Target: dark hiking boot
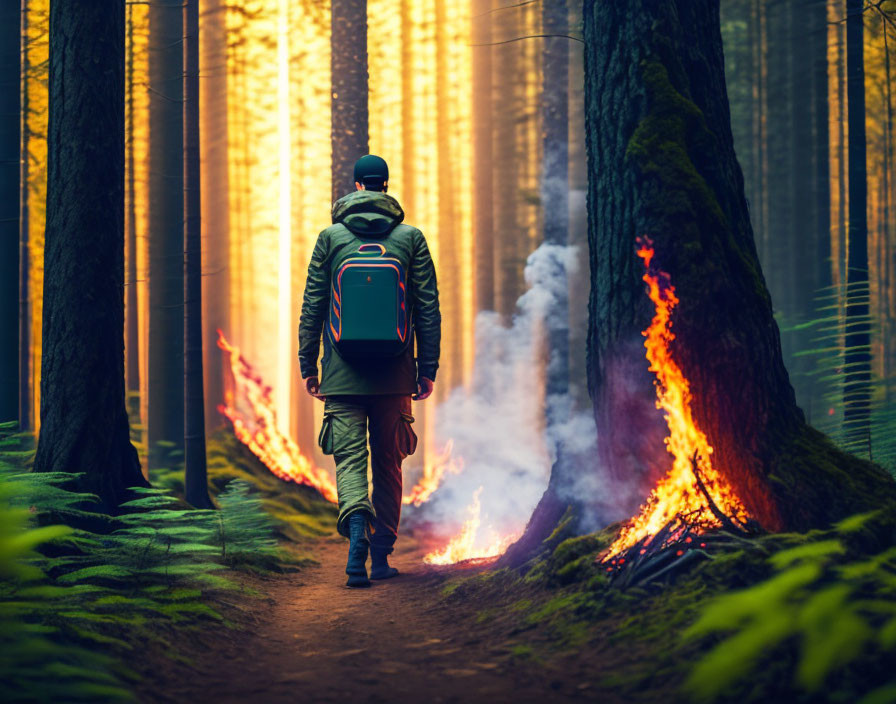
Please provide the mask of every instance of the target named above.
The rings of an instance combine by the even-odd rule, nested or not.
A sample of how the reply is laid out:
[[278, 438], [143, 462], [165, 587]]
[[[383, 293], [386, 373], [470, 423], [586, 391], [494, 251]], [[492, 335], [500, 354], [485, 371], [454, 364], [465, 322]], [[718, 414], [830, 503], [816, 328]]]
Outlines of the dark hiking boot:
[[356, 511], [348, 517], [350, 540], [346, 570], [348, 577], [346, 585], [350, 587], [370, 587], [366, 567], [366, 562], [368, 555], [369, 544], [367, 515], [364, 511]]
[[387, 559], [388, 554], [392, 552], [392, 548], [378, 548], [372, 545], [370, 548], [371, 566], [370, 579], [377, 580], [382, 580], [397, 576], [399, 572], [396, 568], [389, 566]]

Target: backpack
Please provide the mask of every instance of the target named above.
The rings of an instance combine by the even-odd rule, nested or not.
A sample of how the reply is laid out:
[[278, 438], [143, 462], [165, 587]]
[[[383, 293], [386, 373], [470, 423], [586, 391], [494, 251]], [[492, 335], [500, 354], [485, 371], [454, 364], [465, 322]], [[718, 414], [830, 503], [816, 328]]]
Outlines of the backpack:
[[366, 243], [359, 246], [356, 254], [352, 254], [339, 265], [333, 276], [328, 331], [332, 344], [341, 356], [347, 358], [380, 358], [397, 356], [406, 349], [409, 329], [406, 305], [406, 280], [404, 267], [399, 259], [386, 254], [386, 247], [379, 243]]

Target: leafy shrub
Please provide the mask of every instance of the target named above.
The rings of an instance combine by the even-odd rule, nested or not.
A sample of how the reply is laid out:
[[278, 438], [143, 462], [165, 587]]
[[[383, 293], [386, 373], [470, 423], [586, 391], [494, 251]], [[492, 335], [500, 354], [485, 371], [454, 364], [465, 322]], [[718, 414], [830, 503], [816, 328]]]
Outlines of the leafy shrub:
[[[838, 686], [847, 687], [849, 667], [863, 664], [862, 660], [896, 652], [896, 547], [884, 543], [881, 550], [864, 555], [856, 549], [856, 537], [881, 516], [879, 511], [849, 518], [815, 540], [777, 552], [768, 558], [775, 572], [771, 578], [745, 589], [724, 594], [706, 604], [696, 622], [683, 634], [686, 639], [723, 636], [694, 666], [685, 687], [702, 700], [714, 700], [756, 675], [762, 666], [774, 659], [795, 659], [793, 691], [816, 696], [837, 677]], [[864, 702], [891, 701], [896, 688], [896, 676], [889, 681], [874, 681], [874, 676], [858, 676], [854, 694], [866, 694]]]
[[[226, 567], [277, 568], [282, 555], [274, 537], [273, 523], [248, 483], [233, 479], [219, 493], [220, 511], [191, 509], [165, 489], [135, 489], [138, 498], [121, 506], [126, 512], [114, 518], [90, 511], [94, 496], [73, 490], [79, 475], [62, 472], [37, 474], [25, 471], [30, 455], [27, 436], [10, 435], [11, 425], [0, 425], [0, 612], [0, 701], [112, 701], [132, 698], [121, 682], [137, 677], [116, 659], [141, 641], [158, 637], [163, 624], [190, 625], [224, 620], [212, 605], [216, 592], [239, 587], [218, 573]], [[33, 526], [61, 520], [72, 525]]]

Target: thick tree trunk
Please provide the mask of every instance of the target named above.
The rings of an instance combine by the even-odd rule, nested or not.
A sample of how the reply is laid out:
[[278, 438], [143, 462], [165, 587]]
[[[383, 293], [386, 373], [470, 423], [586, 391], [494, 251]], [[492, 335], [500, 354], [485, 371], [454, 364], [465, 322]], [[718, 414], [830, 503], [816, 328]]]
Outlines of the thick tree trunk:
[[331, 73], [332, 99], [331, 107], [332, 181], [332, 197], [334, 201], [354, 190], [353, 165], [357, 159], [368, 153], [368, 97], [367, 38], [367, 0], [331, 0]]
[[183, 219], [184, 215], [183, 176], [183, 113], [182, 0], [159, 0], [149, 7], [149, 204], [149, 272], [148, 417], [147, 430], [150, 467], [158, 466], [168, 454], [158, 443], [165, 442], [178, 451], [183, 449], [184, 431], [183, 371], [184, 365], [183, 316]]
[[40, 434], [34, 466], [35, 471], [83, 472], [82, 489], [96, 493], [107, 511], [113, 509], [127, 494], [126, 487], [146, 486], [135, 449], [130, 442], [124, 390], [123, 192], [124, 148], [124, 2], [87, 3], [76, 0], [56, 0], [51, 4], [50, 31], [47, 217], [44, 262]]
[[[645, 498], [653, 476], [670, 466], [662, 441], [665, 425], [653, 405], [655, 395], [640, 339], [653, 314], [641, 280], [642, 268], [635, 254], [635, 238], [646, 235], [654, 239], [657, 265], [669, 274], [680, 302], [675, 311], [673, 356], [689, 380], [694, 417], [714, 448], [713, 461], [754, 518], [768, 529], [806, 529], [871, 506], [896, 493], [892, 479], [877, 467], [842, 453], [804, 422], [782, 361], [780, 339], [753, 240], [740, 169], [735, 158], [723, 69], [718, 0], [634, 0], [628, 3], [593, 3], [586, 5], [586, 123], [589, 157], [589, 201], [592, 280], [588, 370], [598, 432], [600, 464], [612, 482], [631, 480], [642, 489], [631, 497]], [[633, 513], [637, 503], [621, 496], [620, 509]]]
[[228, 162], [228, 106], [226, 1], [222, 0], [206, 0], [200, 6], [200, 106], [203, 192], [202, 203], [203, 261], [202, 294], [205, 316], [203, 346], [206, 432], [211, 433], [223, 424], [223, 418], [217, 410], [218, 405], [224, 403], [226, 385], [232, 382], [230, 372], [217, 345], [217, 328], [232, 336], [230, 320], [229, 217], [230, 212]]
[[3, 0], [0, 4], [0, 422], [16, 420], [19, 413], [18, 392], [19, 282], [20, 108], [20, 9], [18, 0]]
[[195, 508], [214, 508], [208, 494], [204, 414], [202, 322], [200, 146], [199, 117], [199, 0], [185, 0], [183, 7], [184, 35], [183, 39], [184, 85], [183, 121], [184, 125], [184, 161], [183, 170], [185, 187], [184, 198], [184, 311], [183, 330], [185, 345], [184, 369], [185, 485], [186, 500]]
[[870, 373], [871, 369], [868, 268], [867, 192], [863, 20], [864, 0], [846, 0], [846, 53], [848, 124], [848, 184], [849, 195], [846, 324], [844, 370], [844, 428], [847, 437], [857, 450], [870, 449]]

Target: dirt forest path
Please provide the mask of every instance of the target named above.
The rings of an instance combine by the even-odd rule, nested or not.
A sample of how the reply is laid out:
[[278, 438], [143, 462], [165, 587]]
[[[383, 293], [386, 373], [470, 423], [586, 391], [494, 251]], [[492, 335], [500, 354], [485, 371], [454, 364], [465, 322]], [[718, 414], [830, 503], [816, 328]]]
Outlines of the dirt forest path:
[[344, 586], [345, 541], [335, 536], [320, 540], [314, 555], [320, 564], [254, 585], [270, 594], [250, 608], [250, 625], [242, 631], [204, 635], [183, 652], [194, 662], [170, 664], [143, 681], [138, 697], [144, 702], [282, 702], [395, 703], [540, 702], [593, 701], [595, 692], [567, 674], [559, 675], [528, 661], [513, 658], [504, 643], [491, 641], [481, 628], [472, 628], [476, 605], [448, 606], [441, 595], [445, 572], [423, 564], [420, 552], [401, 540], [391, 562], [402, 572], [398, 578], [373, 583], [370, 589], [350, 589]]

